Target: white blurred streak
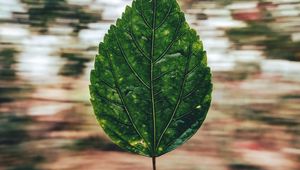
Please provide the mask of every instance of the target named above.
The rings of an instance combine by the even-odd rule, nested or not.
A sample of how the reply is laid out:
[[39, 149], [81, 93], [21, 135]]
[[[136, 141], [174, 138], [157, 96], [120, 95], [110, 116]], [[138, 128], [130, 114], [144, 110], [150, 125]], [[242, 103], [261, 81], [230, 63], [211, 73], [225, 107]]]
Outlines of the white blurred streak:
[[108, 30], [95, 30], [89, 29], [85, 29], [80, 31], [78, 37], [79, 35], [79, 38], [83, 44], [83, 45], [87, 47], [96, 45], [97, 44], [101, 41], [103, 40], [104, 36], [107, 31]]
[[19, 0], [1, 0], [0, 3], [0, 19], [13, 19], [13, 17], [12, 13], [15, 12], [26, 12], [26, 9], [22, 3], [21, 4]]
[[0, 24], [0, 40], [4, 42], [19, 43], [20, 41], [21, 40], [29, 36], [30, 34], [30, 33], [27, 27], [25, 26], [20, 25], [16, 24]]
[[67, 0], [68, 3], [72, 5], [88, 5], [92, 3], [94, 1], [92, 0]]
[[225, 7], [227, 9], [234, 10], [238, 9], [239, 10], [248, 9], [252, 9], [257, 7], [257, 2], [253, 1], [255, 2], [249, 2], [243, 1], [245, 2], [236, 2]]
[[263, 60], [261, 64], [261, 68], [264, 73], [272, 73], [279, 74], [286, 77], [298, 79], [300, 81], [299, 77], [300, 73], [300, 63], [298, 62], [289, 61], [283, 60]]
[[300, 32], [296, 32], [298, 33], [292, 33], [292, 36], [291, 37], [293, 42], [299, 42], [300, 40]]

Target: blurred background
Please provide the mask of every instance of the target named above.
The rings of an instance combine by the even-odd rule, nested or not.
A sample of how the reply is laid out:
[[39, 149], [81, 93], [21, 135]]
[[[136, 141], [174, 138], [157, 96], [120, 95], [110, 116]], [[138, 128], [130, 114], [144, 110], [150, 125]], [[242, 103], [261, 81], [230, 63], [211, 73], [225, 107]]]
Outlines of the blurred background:
[[[89, 74], [98, 45], [109, 27], [120, 16], [126, 5], [130, 4], [132, 0], [0, 0], [0, 170], [151, 170], [150, 159], [124, 152], [112, 144], [97, 124], [90, 105], [88, 88]], [[198, 31], [208, 52], [209, 64], [212, 68], [214, 85], [213, 103], [206, 121], [199, 132], [186, 144], [176, 150], [158, 159], [158, 170], [300, 170], [300, 164], [300, 0], [179, 0], [181, 5], [191, 26]]]

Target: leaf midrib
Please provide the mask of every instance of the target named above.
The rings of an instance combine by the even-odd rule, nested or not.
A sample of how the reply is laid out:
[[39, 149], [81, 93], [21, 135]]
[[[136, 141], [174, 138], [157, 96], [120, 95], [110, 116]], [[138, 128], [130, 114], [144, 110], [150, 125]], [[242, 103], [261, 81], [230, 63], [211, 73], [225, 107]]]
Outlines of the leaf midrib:
[[153, 12], [152, 19], [152, 29], [151, 44], [150, 61], [150, 88], [151, 96], [152, 110], [152, 114], [153, 130], [152, 128], [153, 134], [152, 152], [152, 156], [155, 157], [156, 155], [156, 116], [155, 107], [154, 84], [153, 80], [154, 60], [155, 48], [154, 50], [155, 42], [156, 24], [156, 0], [153, 0], [152, 3], [152, 8]]
[[173, 120], [178, 108], [181, 103], [183, 94], [183, 90], [184, 88], [190, 61], [191, 56], [190, 55], [185, 66], [184, 73], [184, 77], [180, 88], [180, 92], [179, 96], [169, 121], [168, 122], [162, 133], [159, 137], [157, 142], [156, 135], [156, 118], [155, 105], [154, 84], [153, 73], [154, 65], [158, 63], [169, 51], [177, 39], [178, 39], [185, 33], [179, 34], [179, 31], [182, 24], [180, 18], [178, 24], [176, 27], [175, 36], [165, 50], [160, 54], [158, 58], [154, 59], [155, 49], [155, 36], [156, 30], [160, 28], [164, 23], [168, 17], [171, 13], [171, 7], [169, 7], [168, 11], [162, 22], [162, 24], [161, 22], [157, 28], [156, 25], [156, 12], [157, 8], [156, 4], [156, 0], [152, 0], [152, 8], [153, 12], [152, 19], [152, 29], [151, 27], [152, 33], [151, 41], [150, 66], [150, 81], [151, 99], [152, 105], [153, 131], [152, 156], [157, 156], [157, 151], [161, 141], [165, 133], [169, 127]]

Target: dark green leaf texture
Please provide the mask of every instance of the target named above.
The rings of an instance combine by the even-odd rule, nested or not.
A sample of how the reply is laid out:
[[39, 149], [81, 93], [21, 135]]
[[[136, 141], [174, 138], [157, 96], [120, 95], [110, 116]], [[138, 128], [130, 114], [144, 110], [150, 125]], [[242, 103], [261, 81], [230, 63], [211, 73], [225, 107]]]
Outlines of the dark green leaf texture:
[[94, 69], [91, 73], [91, 83], [90, 87], [91, 99], [98, 122], [114, 143], [131, 152], [150, 157], [157, 157], [173, 150], [189, 139], [199, 128], [203, 122], [210, 106], [212, 89], [210, 69], [207, 65], [207, 58], [202, 43], [194, 30], [188, 26], [176, 0], [134, 0], [131, 8], [127, 7], [121, 18], [117, 20], [116, 25], [112, 25], [104, 38], [104, 42], [99, 44], [99, 53], [96, 57]]

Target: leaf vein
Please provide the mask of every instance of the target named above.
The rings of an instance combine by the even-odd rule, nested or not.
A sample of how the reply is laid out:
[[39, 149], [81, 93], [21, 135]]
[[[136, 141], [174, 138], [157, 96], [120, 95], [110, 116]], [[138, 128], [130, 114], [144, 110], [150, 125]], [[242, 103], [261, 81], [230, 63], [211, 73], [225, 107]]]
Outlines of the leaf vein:
[[135, 45], [138, 50], [146, 59], [150, 61], [150, 58], [146, 55], [144, 51], [139, 44], [135, 37], [133, 32], [131, 31], [126, 33], [128, 33], [128, 34], [132, 39]]
[[[166, 145], [166, 148], [169, 148], [171, 146], [175, 143], [176, 143], [176, 139], [175, 141], [168, 142], [170, 143]], [[205, 117], [203, 117], [203, 118], [198, 121], [204, 121], [205, 119]], [[187, 116], [186, 114], [185, 116]], [[190, 114], [191, 114], [191, 113], [190, 112]]]
[[115, 87], [112, 86], [112, 85], [105, 81], [101, 79], [99, 81], [106, 85], [107, 86], [111, 89], [115, 91], [116, 91]]
[[184, 117], [192, 114], [193, 112], [194, 114], [194, 110], [187, 112], [179, 116], [174, 118], [174, 122], [175, 121], [179, 120]]
[[157, 146], [158, 147], [164, 135], [171, 124], [178, 109], [180, 104], [181, 104], [182, 100], [183, 93], [186, 80], [187, 80], [187, 74], [186, 74], [188, 71], [191, 58], [191, 53], [188, 57], [187, 61], [185, 66], [184, 75], [180, 89], [180, 92], [174, 109], [171, 115], [170, 120], [169, 120], [167, 125], [164, 129], [162, 133], [159, 138]]
[[142, 0], [141, 3], [141, 7], [142, 5], [141, 9], [142, 8], [140, 13], [138, 10], [136, 10], [139, 15], [140, 15], [144, 22], [146, 26], [150, 29], [151, 29], [151, 27], [145, 16], [143, 12], [144, 11], [142, 7], [143, 7]]
[[129, 146], [136, 150], [136, 151], [140, 151], [140, 149], [133, 145], [128, 142], [128, 140], [127, 140], [117, 133], [111, 128], [109, 127], [105, 127], [111, 131], [111, 133], [112, 133], [124, 142]]
[[104, 100], [109, 103], [113, 104], [119, 107], [123, 108], [124, 106], [120, 103], [116, 101], [109, 99], [108, 98], [101, 95], [100, 95], [98, 91], [97, 90], [95, 94], [98, 95], [96, 96]]
[[195, 87], [189, 92], [185, 95], [184, 94], [183, 100], [187, 99], [189, 97], [195, 92], [198, 90], [197, 86]]
[[150, 150], [147, 142], [143, 136], [141, 134], [137, 128], [130, 113], [128, 109], [124, 98], [122, 94], [121, 90], [119, 86], [119, 83], [116, 81], [118, 80], [116, 76], [112, 62], [109, 56], [106, 53], [106, 55], [108, 59], [111, 70], [112, 75], [114, 80], [117, 91], [118, 94], [122, 104], [123, 104], [125, 112], [126, 113], [128, 117], [130, 122], [134, 128], [134, 129], [140, 138], [143, 139], [147, 146], [148, 151], [150, 152]]
[[188, 75], [195, 71], [201, 64], [199, 62], [198, 64], [194, 66], [191, 70], [188, 71], [187, 75]]
[[160, 28], [166, 21], [169, 16], [171, 15], [171, 13], [172, 9], [171, 11], [172, 7], [171, 4], [166, 15], [160, 24], [155, 28], [156, 30]]
[[115, 33], [114, 31], [115, 39], [116, 37], [118, 47], [121, 52], [122, 55], [126, 62], [126, 63], [132, 72], [136, 77], [143, 85], [149, 89], [150, 89], [149, 85], [147, 85], [137, 72], [136, 72], [129, 62], [127, 57], [125, 53], [123, 48], [121, 46], [119, 42], [118, 38]]
[[161, 53], [157, 59], [155, 59], [154, 64], [158, 63], [169, 51], [171, 48], [180, 37], [186, 33], [183, 33], [179, 34], [180, 31], [179, 31], [182, 24], [181, 23], [181, 18], [179, 22], [179, 23], [176, 29], [175, 35], [173, 39], [169, 44], [165, 50]]
[[174, 72], [172, 71], [167, 71], [165, 72], [160, 74], [160, 75], [153, 79], [154, 82], [158, 80], [168, 74]]

